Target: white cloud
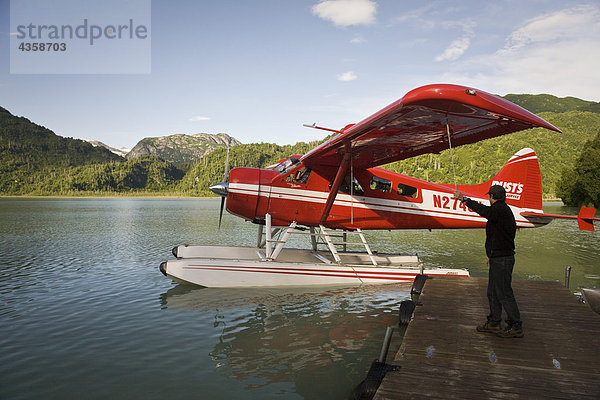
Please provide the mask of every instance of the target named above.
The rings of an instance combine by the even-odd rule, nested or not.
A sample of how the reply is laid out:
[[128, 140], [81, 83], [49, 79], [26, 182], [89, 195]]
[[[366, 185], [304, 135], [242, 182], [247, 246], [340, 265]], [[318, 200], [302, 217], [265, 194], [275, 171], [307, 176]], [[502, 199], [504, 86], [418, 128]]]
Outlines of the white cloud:
[[191, 118], [190, 117], [189, 121], [195, 121], [193, 122], [200, 121], [205, 121], [210, 120], [210, 117], [200, 116], [195, 116]]
[[517, 51], [523, 47], [533, 45], [548, 44], [565, 41], [578, 36], [583, 37], [589, 37], [596, 36], [598, 32], [600, 13], [598, 7], [589, 5], [590, 6], [580, 6], [572, 9], [568, 9], [534, 18], [530, 20], [527, 24], [513, 32], [509, 37], [505, 46], [500, 52], [507, 53]]
[[357, 75], [353, 72], [352, 71], [348, 71], [338, 75], [337, 78], [341, 81], [352, 81], [356, 79], [357, 79]]
[[596, 101], [600, 100], [598, 72], [600, 65], [600, 6], [585, 5], [546, 14], [531, 19], [508, 35], [504, 46], [493, 53], [469, 59], [457, 66], [456, 72], [446, 74], [446, 80], [453, 80], [480, 87], [485, 90], [500, 94], [513, 93], [548, 93], [559, 96], [574, 96]]
[[444, 52], [436, 57], [435, 56], [435, 61], [441, 62], [442, 61], [448, 60], [450, 61], [455, 60], [462, 56], [469, 47], [470, 45], [470, 38], [466, 37], [462, 37], [453, 41], [448, 48], [446, 48]]
[[468, 21], [446, 21], [441, 24], [447, 29], [459, 28], [462, 32], [462, 36], [451, 42], [449, 46], [445, 49], [443, 53], [434, 58], [438, 62], [449, 60], [447, 61], [453, 61], [461, 57], [468, 49], [471, 43], [471, 39], [474, 35], [474, 29], [476, 24], [472, 21], [466, 20]]
[[369, 25], [375, 23], [375, 17], [377, 5], [374, 1], [368, 0], [324, 0], [312, 7], [312, 13], [322, 19], [333, 22], [335, 26], [344, 27], [355, 25]]
[[365, 43], [368, 41], [361, 35], [355, 35], [350, 41], [351, 44], [360, 44]]
[[434, 28], [437, 22], [425, 16], [428, 14], [434, 9], [436, 8], [436, 3], [432, 2], [418, 9], [413, 10], [409, 10], [394, 19], [394, 23], [403, 24], [410, 24], [422, 30], [428, 30]]

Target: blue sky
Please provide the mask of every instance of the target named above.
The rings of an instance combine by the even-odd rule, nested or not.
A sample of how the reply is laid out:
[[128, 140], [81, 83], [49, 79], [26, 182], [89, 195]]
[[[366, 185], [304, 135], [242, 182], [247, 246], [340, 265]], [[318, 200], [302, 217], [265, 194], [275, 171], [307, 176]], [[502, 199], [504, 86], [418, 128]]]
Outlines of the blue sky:
[[458, 83], [501, 95], [509, 93], [546, 93], [600, 102], [600, 6], [597, 1], [433, 1], [413, 2], [394, 0], [283, 0], [223, 1], [153, 0], [151, 10], [151, 72], [147, 74], [20, 75], [10, 73], [9, 51], [10, 35], [10, 1], [0, 0], [0, 106], [49, 128], [61, 136], [99, 140], [114, 147], [133, 147], [141, 138], [179, 133], [228, 133], [244, 143], [267, 142], [286, 144], [319, 139], [327, 133], [302, 127], [303, 122], [338, 128], [365, 118], [418, 86], [434, 83]]

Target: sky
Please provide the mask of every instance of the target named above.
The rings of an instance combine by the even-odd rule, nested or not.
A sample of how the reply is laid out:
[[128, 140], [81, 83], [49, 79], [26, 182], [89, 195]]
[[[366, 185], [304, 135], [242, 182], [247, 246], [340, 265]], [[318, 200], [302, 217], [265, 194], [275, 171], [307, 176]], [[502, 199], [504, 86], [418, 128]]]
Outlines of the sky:
[[94, 139], [116, 148], [131, 148], [142, 138], [175, 134], [226, 133], [245, 143], [268, 142], [284, 145], [321, 139], [328, 133], [301, 126], [312, 123], [336, 129], [364, 119], [419, 86], [435, 83], [461, 84], [503, 96], [509, 93], [552, 94], [561, 97], [572, 96], [595, 102], [600, 101], [600, 7], [599, 1], [538, 0], [456, 1], [344, 0], [220, 0], [151, 0], [150, 65], [140, 73], [30, 74], [11, 73], [10, 62], [11, 31], [10, 0], [0, 1], [0, 105], [16, 116], [23, 116], [66, 137]]

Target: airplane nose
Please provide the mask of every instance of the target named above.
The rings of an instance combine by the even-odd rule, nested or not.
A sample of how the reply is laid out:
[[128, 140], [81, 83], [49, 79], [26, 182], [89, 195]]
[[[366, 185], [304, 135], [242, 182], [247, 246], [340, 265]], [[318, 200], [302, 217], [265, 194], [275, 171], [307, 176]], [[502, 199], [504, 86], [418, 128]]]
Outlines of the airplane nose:
[[222, 182], [211, 185], [209, 188], [212, 192], [220, 196], [225, 197], [227, 197], [229, 184], [226, 182]]

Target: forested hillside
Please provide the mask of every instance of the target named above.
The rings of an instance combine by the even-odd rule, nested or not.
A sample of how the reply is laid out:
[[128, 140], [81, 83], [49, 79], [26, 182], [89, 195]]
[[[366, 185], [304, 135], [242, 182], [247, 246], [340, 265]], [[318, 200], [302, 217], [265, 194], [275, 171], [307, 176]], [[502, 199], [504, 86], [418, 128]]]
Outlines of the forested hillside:
[[71, 166], [106, 162], [123, 160], [123, 158], [102, 147], [95, 147], [91, 144], [79, 139], [65, 138], [57, 135], [49, 129], [33, 123], [26, 118], [14, 116], [8, 111], [0, 106], [0, 149], [3, 161], [7, 161], [14, 165], [28, 164], [33, 165], [50, 165]]
[[82, 140], [62, 137], [57, 135], [49, 129], [33, 123], [26, 118], [14, 116], [5, 109], [0, 107], [0, 194], [76, 195], [82, 192], [95, 194], [107, 192], [148, 191], [169, 191], [185, 174], [169, 163], [154, 157], [146, 157], [128, 161], [103, 147], [96, 147]]
[[565, 168], [557, 185], [557, 194], [562, 199], [565, 204], [573, 206], [588, 206], [600, 208], [600, 130], [595, 137], [585, 143], [584, 148], [572, 167]]
[[[208, 186], [223, 179], [227, 149], [219, 147], [193, 162], [176, 165], [157, 157], [145, 156], [126, 160], [101, 147], [95, 147], [82, 141], [58, 136], [48, 129], [32, 123], [25, 118], [12, 116], [7, 110], [0, 108], [0, 194], [16, 195], [29, 194], [47, 195], [152, 194], [168, 194], [192, 196], [211, 196]], [[549, 95], [507, 95], [508, 99], [529, 109], [537, 110], [539, 115], [562, 130], [561, 134], [538, 128], [508, 135], [453, 149], [458, 184], [473, 184], [489, 180], [514, 153], [525, 147], [532, 147], [540, 160], [545, 198], [554, 198], [563, 170], [570, 170], [572, 175], [575, 163], [579, 158], [585, 143], [592, 140], [600, 131], [600, 107], [595, 103], [573, 98], [560, 99]], [[303, 154], [318, 145], [320, 141], [283, 146], [267, 143], [241, 144], [230, 148], [230, 166], [265, 167], [293, 154]], [[394, 171], [434, 182], [453, 183], [450, 153], [447, 149], [439, 154], [425, 155], [383, 166]]]
[[[277, 163], [280, 160], [294, 154], [302, 155], [319, 144], [319, 141], [307, 143], [301, 142], [294, 145], [289, 145], [281, 146], [269, 143], [251, 144], [242, 144], [231, 148], [229, 158], [229, 168], [242, 167], [263, 167]], [[189, 195], [210, 196], [214, 194], [207, 188], [212, 184], [223, 180], [227, 151], [226, 149], [218, 149], [208, 155], [193, 165], [177, 187], [177, 191]]]
[[34, 173], [22, 181], [18, 192], [33, 195], [47, 195], [52, 194], [61, 195], [135, 193], [162, 192], [173, 192], [175, 186], [185, 174], [170, 163], [151, 156], [144, 156], [139, 158], [125, 161], [97, 164], [89, 164], [75, 167], [59, 168], [44, 167], [39, 173]]
[[528, 94], [507, 94], [504, 98], [526, 109], [535, 114], [538, 114], [542, 112], [553, 112], [558, 113], [572, 111], [586, 111], [600, 113], [600, 103], [582, 100], [574, 97], [559, 98], [555, 96], [547, 94], [532, 95]]
[[47, 179], [54, 169], [67, 169], [76, 166], [121, 161], [123, 158], [102, 147], [95, 147], [85, 141], [61, 137], [44, 127], [33, 123], [26, 118], [14, 116], [5, 109], [0, 107], [0, 192], [9, 194], [30, 192], [34, 188], [28, 184], [32, 181], [38, 182]]

